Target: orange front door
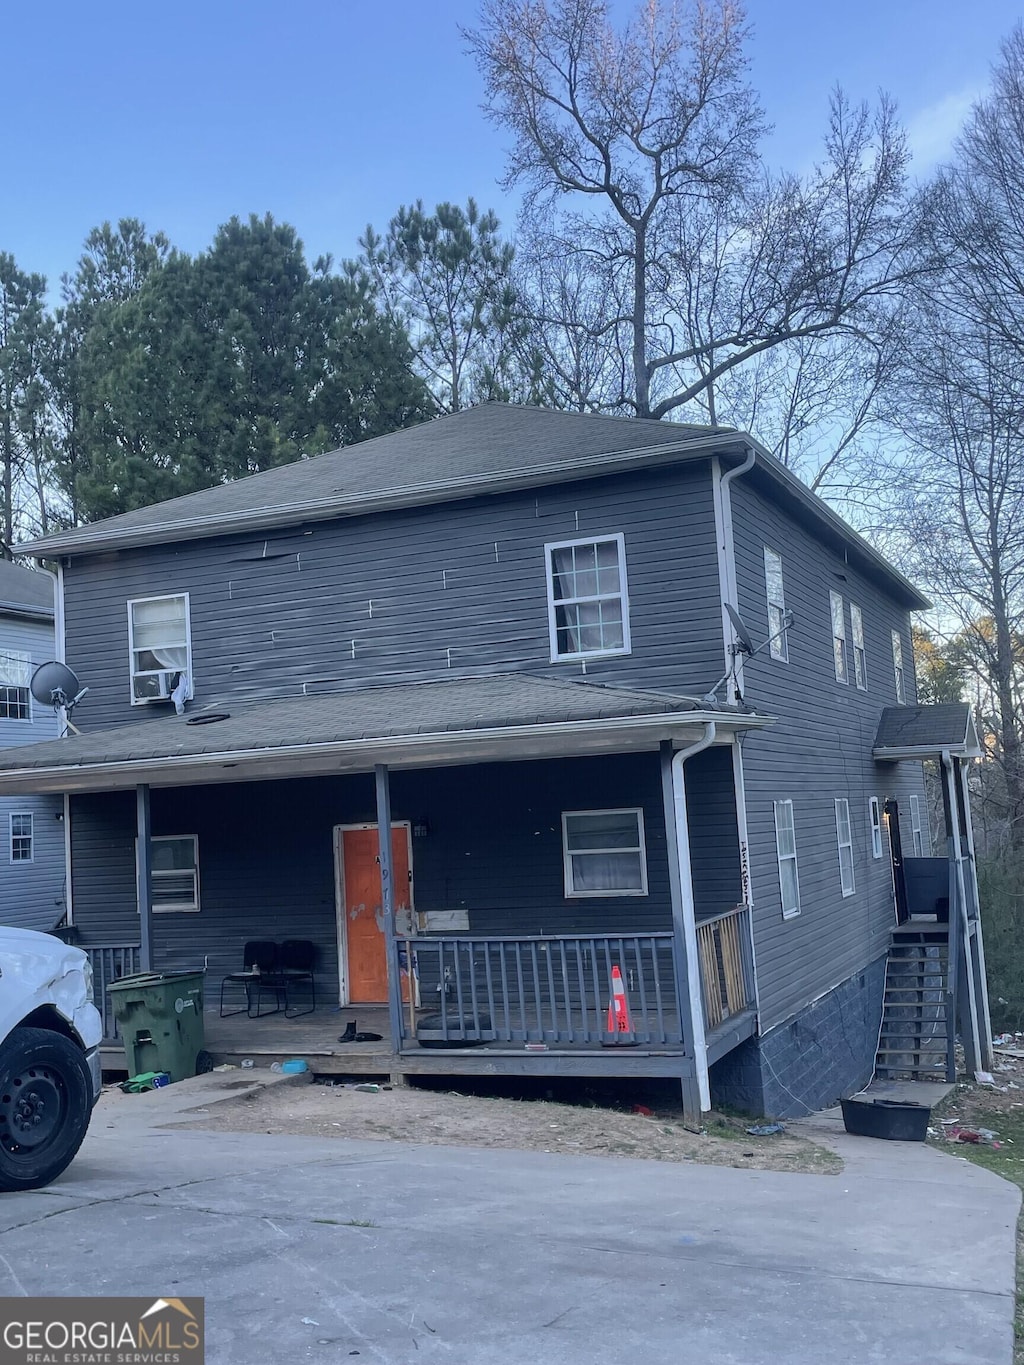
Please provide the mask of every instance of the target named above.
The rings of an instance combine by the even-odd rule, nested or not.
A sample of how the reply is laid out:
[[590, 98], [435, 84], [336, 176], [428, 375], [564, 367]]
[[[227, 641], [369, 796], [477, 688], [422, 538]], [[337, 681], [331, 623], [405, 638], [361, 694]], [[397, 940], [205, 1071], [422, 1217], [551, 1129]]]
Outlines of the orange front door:
[[[347, 957], [349, 999], [351, 1003], [382, 1003], [388, 999], [387, 967], [384, 932], [378, 834], [375, 827], [341, 830], [341, 867], [343, 871], [343, 903]], [[408, 911], [410, 904], [410, 875], [408, 828], [404, 826], [392, 827], [392, 853], [394, 873], [394, 900], [396, 912]]]

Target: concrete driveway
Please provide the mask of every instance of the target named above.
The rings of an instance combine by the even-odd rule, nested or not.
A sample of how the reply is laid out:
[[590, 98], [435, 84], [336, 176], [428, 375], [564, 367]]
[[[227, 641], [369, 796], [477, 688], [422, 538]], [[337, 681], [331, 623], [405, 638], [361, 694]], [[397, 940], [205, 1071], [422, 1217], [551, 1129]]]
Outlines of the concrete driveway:
[[893, 1365], [1010, 1365], [1017, 1189], [979, 1169], [914, 1145], [837, 1137], [847, 1169], [835, 1177], [515, 1152], [168, 1130], [147, 1126], [144, 1115], [159, 1110], [159, 1091], [133, 1121], [109, 1128], [101, 1116], [73, 1168], [48, 1192], [0, 1196], [0, 1294], [205, 1295], [210, 1365], [349, 1360], [424, 1365], [590, 1365], [619, 1362], [761, 1365]]

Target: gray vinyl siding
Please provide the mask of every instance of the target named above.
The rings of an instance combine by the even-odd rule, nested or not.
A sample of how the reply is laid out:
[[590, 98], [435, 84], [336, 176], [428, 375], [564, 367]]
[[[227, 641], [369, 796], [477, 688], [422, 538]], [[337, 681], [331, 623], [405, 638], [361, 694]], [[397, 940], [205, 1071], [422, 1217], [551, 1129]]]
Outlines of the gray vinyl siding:
[[[65, 573], [68, 660], [91, 690], [78, 714], [93, 729], [166, 714], [169, 704], [130, 706], [126, 602], [131, 598], [190, 593], [195, 703], [301, 694], [304, 687], [320, 689], [518, 670], [703, 694], [722, 670], [719, 588], [709, 465], [611, 477], [523, 493], [300, 527], [275, 536], [209, 540], [72, 560]], [[632, 645], [628, 656], [555, 663], [550, 662], [544, 543], [618, 534], [625, 537]]]
[[[891, 869], [888, 846], [879, 860], [871, 858], [869, 798], [895, 796], [899, 801], [905, 850], [910, 836], [909, 793], [925, 794], [920, 764], [875, 764], [870, 753], [880, 710], [896, 701], [890, 632], [899, 630], [903, 639], [908, 703], [915, 695], [908, 613], [874, 581], [867, 578], [792, 517], [765, 498], [752, 481], [739, 478], [732, 487], [739, 611], [757, 639], [764, 639], [768, 629], [763, 550], [766, 544], [782, 555], [786, 604], [797, 618], [789, 636], [789, 663], [761, 654], [745, 668], [745, 699], [756, 709], [778, 717], [776, 726], [746, 736], [742, 749], [754, 914], [753, 918], [762, 1032], [772, 1027], [885, 953], [894, 921]], [[773, 801], [793, 800], [801, 903], [800, 916], [782, 919]], [[841, 890], [834, 799], [848, 799], [854, 847], [855, 894], [844, 898]], [[829, 598], [830, 589], [843, 596], [850, 680], [845, 686], [835, 678]], [[862, 608], [865, 635], [867, 691], [854, 686], [850, 602]]]
[[[391, 777], [393, 819], [427, 824], [427, 835], [413, 839], [414, 908], [467, 911], [471, 932], [482, 934], [589, 934], [669, 931], [672, 926], [659, 758], [655, 753], [396, 773]], [[240, 966], [243, 942], [251, 938], [311, 938], [318, 944], [318, 974], [328, 992], [337, 984], [334, 827], [375, 821], [373, 779], [361, 776], [152, 791], [153, 834], [196, 834], [199, 846], [201, 911], [162, 913], [154, 917], [155, 966], [162, 968], [199, 967], [207, 957], [212, 975]], [[83, 946], [138, 942], [134, 860], [135, 804], [132, 794], [75, 795], [71, 802], [76, 919]], [[575, 899], [564, 895], [561, 812], [633, 806], [643, 809], [648, 875], [648, 895]], [[737, 862], [735, 819], [730, 825], [731, 776], [725, 788], [727, 750], [698, 755], [688, 778], [699, 917], [707, 917], [737, 900], [728, 872]]]
[[[54, 926], [64, 914], [64, 832], [60, 817], [64, 806], [61, 797], [0, 797], [0, 924], [46, 931]], [[54, 635], [52, 623], [0, 615], [0, 650], [27, 654], [34, 666], [54, 658]], [[52, 710], [32, 702], [29, 721], [0, 718], [0, 749], [24, 745], [57, 737], [57, 719]], [[33, 861], [11, 863], [10, 816], [17, 813], [33, 814]]]

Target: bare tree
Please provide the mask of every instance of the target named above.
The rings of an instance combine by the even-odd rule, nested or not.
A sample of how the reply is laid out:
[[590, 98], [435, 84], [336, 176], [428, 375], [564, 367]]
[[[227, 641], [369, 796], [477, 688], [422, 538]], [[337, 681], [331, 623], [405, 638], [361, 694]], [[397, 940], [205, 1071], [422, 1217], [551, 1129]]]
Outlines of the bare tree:
[[[820, 384], [808, 382], [812, 369], [827, 373], [837, 353], [859, 385], [835, 444], [844, 451], [869, 419], [883, 350], [892, 342], [892, 316], [909, 281], [922, 269], [919, 241], [906, 198], [906, 149], [891, 105], [884, 99], [874, 113], [835, 94], [822, 163], [806, 178], [769, 175], [760, 159], [763, 113], [746, 80], [746, 24], [741, 5], [730, 0], [688, 4], [649, 0], [620, 32], [611, 27], [605, 0], [484, 0], [479, 27], [465, 34], [485, 79], [488, 114], [514, 137], [504, 184], [524, 186], [524, 263], [537, 268], [536, 306], [552, 363], [568, 387], [583, 352], [602, 361], [582, 366], [585, 385], [571, 399], [576, 405], [658, 418], [680, 413], [714, 423], [731, 423], [764, 406], [767, 392], [755, 372], [771, 356], [779, 453], [793, 461], [811, 426], [835, 428], [834, 414], [823, 414]], [[560, 291], [551, 283], [569, 276], [588, 285], [571, 293], [572, 312], [559, 315]], [[779, 394], [779, 377], [793, 381], [789, 396]], [[820, 470], [835, 452], [818, 456]]]

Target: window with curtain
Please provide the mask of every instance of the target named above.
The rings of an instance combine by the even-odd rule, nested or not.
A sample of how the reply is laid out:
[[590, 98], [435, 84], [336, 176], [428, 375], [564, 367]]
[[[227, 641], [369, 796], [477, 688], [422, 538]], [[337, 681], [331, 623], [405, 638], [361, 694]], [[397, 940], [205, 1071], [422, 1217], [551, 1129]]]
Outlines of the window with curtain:
[[790, 918], [800, 914], [799, 884], [793, 801], [789, 800], [774, 801], [774, 811], [782, 909], [783, 917]]
[[562, 817], [565, 896], [570, 897], [586, 897], [647, 894], [647, 872], [642, 809], [630, 808], [596, 811], [564, 812]]
[[847, 897], [855, 893], [855, 875], [852, 830], [848, 798], [838, 798], [834, 801], [842, 896]]
[[33, 842], [33, 815], [29, 813], [11, 813], [9, 827], [10, 835], [10, 863], [25, 863], [32, 862], [34, 857]]
[[905, 681], [903, 660], [902, 641], [899, 632], [894, 630], [892, 634], [892, 647], [896, 700], [898, 704], [905, 704]]
[[773, 659], [788, 662], [788, 648], [787, 637], [784, 631], [785, 606], [782, 559], [778, 553], [766, 546], [764, 550], [764, 560], [770, 644], [770, 654]]
[[625, 568], [624, 536], [620, 535], [594, 540], [566, 542], [546, 545], [551, 660], [578, 658], [590, 656], [628, 653], [630, 648]]
[[857, 604], [851, 604], [850, 608], [853, 650], [854, 676], [856, 687], [863, 690], [867, 689], [866, 672], [866, 656], [862, 610]]
[[199, 896], [198, 840], [196, 836], [156, 836], [151, 839], [152, 906], [154, 911], [199, 911]]
[[32, 671], [30, 656], [20, 651], [2, 650], [0, 654], [0, 719], [31, 721], [30, 683]]
[[847, 647], [843, 597], [832, 590], [829, 595], [833, 642], [835, 674], [837, 681], [848, 684]]
[[192, 672], [188, 594], [129, 601], [128, 606], [133, 705], [167, 699], [184, 676], [186, 680], [186, 696], [192, 696], [191, 677]]
[[882, 827], [880, 805], [878, 797], [871, 797], [869, 803], [869, 810], [872, 850], [872, 856], [876, 859], [882, 858], [883, 854]]

